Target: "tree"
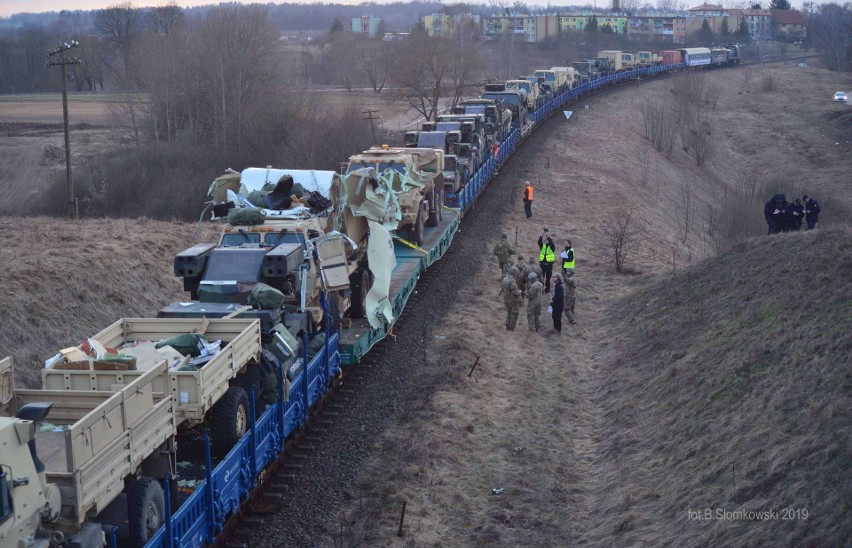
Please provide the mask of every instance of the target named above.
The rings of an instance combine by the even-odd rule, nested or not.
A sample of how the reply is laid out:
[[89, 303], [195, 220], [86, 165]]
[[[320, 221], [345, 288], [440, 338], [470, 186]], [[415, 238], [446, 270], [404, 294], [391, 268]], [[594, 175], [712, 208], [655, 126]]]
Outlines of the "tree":
[[390, 77], [399, 88], [402, 97], [412, 109], [419, 113], [427, 120], [432, 120], [437, 113], [441, 99], [450, 95], [454, 102], [460, 97], [465, 86], [474, 78], [476, 69], [479, 65], [478, 54], [474, 48], [457, 45], [454, 41], [439, 37], [431, 37], [423, 35], [412, 35], [409, 40], [397, 43], [395, 59], [395, 68]]
[[385, 35], [387, 32], [387, 25], [383, 17], [379, 22], [376, 29], [375, 38], [379, 40], [383, 40]]
[[601, 27], [600, 28], [600, 32], [604, 33], [605, 34], [614, 34], [615, 32], [609, 23], [607, 23]]
[[751, 41], [751, 38], [749, 28], [745, 18], [741, 18], [738, 28], [734, 35], [738, 41], [747, 43]]
[[842, 7], [836, 4], [820, 5], [818, 14], [813, 20], [809, 34], [812, 44], [822, 55], [827, 69], [834, 71], [846, 71], [852, 63], [852, 41], [850, 37], [852, 33], [852, 10], [847, 3]]
[[411, 28], [410, 32], [412, 38], [419, 36], [428, 36], [428, 32], [422, 19], [419, 19]]
[[755, 10], [761, 10], [762, 8], [762, 7], [761, 3], [757, 2], [758, 3], [752, 3], [750, 7], [750, 9]]
[[384, 87], [387, 80], [391, 63], [390, 57], [388, 54], [388, 43], [381, 40], [362, 40], [358, 48], [358, 53], [357, 57], [358, 65], [367, 76], [373, 90], [377, 93], [381, 92]]
[[698, 39], [701, 44], [709, 46], [714, 40], [714, 36], [715, 34], [711, 28], [707, 19], [704, 19], [701, 28], [698, 32]]
[[722, 38], [726, 39], [730, 37], [731, 33], [728, 22], [728, 18], [726, 16], [722, 21], [719, 34]]
[[635, 250], [637, 243], [636, 241], [639, 231], [635, 225], [634, 212], [634, 208], [627, 210], [620, 210], [614, 213], [610, 214], [608, 221], [604, 224], [603, 231], [613, 253], [615, 264], [615, 269], [617, 273], [624, 273], [626, 260]]
[[792, 8], [789, 0], [771, 0], [770, 9], [775, 10], [791, 10]]
[[185, 27], [185, 17], [183, 9], [179, 7], [176, 3], [172, 3], [165, 6], [151, 8], [148, 14], [148, 22], [149, 26], [154, 33], [159, 36], [167, 36], [176, 29]]
[[333, 35], [344, 32], [344, 27], [342, 18], [336, 17], [333, 22], [329, 32], [329, 34]]
[[134, 8], [129, 2], [100, 10], [95, 13], [93, 27], [97, 35], [103, 39], [107, 46], [112, 46], [107, 51], [112, 51], [116, 58], [110, 67], [121, 78], [123, 87], [136, 87], [134, 68], [134, 47], [138, 38], [143, 30], [143, 21], [142, 12]]
[[587, 32], [598, 32], [599, 28], [597, 18], [593, 15], [592, 15], [584, 29]]

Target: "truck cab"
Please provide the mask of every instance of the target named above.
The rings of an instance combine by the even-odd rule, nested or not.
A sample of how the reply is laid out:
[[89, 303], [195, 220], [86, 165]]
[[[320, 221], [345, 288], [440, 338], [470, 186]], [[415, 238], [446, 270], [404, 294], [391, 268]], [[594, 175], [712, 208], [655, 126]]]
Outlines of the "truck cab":
[[525, 79], [506, 80], [505, 87], [506, 90], [523, 90], [526, 94], [528, 112], [533, 112], [537, 106], [539, 98], [539, 92], [538, 85]]
[[498, 102], [511, 112], [513, 122], [517, 123], [522, 127], [527, 124], [527, 95], [525, 91], [521, 89], [507, 90], [504, 85], [498, 85], [488, 84], [481, 98]]

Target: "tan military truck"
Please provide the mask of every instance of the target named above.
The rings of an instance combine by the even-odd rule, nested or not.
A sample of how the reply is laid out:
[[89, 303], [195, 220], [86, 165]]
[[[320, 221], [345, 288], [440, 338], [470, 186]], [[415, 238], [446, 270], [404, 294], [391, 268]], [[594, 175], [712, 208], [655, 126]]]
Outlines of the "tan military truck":
[[623, 68], [623, 62], [622, 51], [618, 50], [605, 50], [598, 52], [598, 58], [603, 58], [609, 60], [609, 71], [621, 71]]
[[[383, 145], [352, 156], [344, 167], [344, 174], [347, 190], [346, 212], [351, 220], [360, 216], [376, 220], [392, 233], [403, 231], [407, 233], [407, 239], [416, 245], [422, 245], [424, 226], [437, 226], [441, 221], [443, 214], [443, 186], [444, 150], [429, 148], [394, 148]], [[346, 222], [347, 236], [355, 228], [351, 222]]]
[[537, 107], [540, 95], [539, 90], [539, 86], [529, 80], [523, 79], [518, 79], [514, 80], [507, 80], [505, 83], [505, 90], [522, 90], [526, 92], [528, 112], [533, 112]]
[[3, 470], [0, 474], [0, 513], [11, 519], [0, 522], [0, 546], [41, 546], [69, 544], [86, 548], [100, 547], [105, 545], [104, 529], [122, 522], [127, 530], [127, 545], [141, 545], [159, 528], [165, 515], [164, 496], [159, 480], [167, 472], [174, 473], [176, 423], [166, 361], [161, 361], [142, 374], [114, 384], [103, 390], [45, 389], [22, 389], [15, 387], [11, 358], [0, 361], [0, 461]]

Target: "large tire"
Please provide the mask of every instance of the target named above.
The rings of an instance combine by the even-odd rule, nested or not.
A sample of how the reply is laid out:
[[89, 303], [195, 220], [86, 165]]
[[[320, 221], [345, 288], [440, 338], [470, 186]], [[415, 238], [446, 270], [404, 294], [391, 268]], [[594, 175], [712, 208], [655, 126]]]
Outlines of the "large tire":
[[348, 312], [348, 316], [354, 319], [363, 318], [366, 312], [366, 297], [372, 282], [369, 270], [365, 268], [360, 268], [350, 276], [350, 286], [351, 294], [350, 299], [351, 303]]
[[210, 411], [210, 427], [213, 444], [213, 451], [220, 459], [225, 456], [248, 430], [249, 415], [250, 411], [248, 395], [242, 387], [233, 384]]
[[427, 214], [424, 210], [423, 203], [422, 201], [414, 223], [409, 232], [410, 234], [410, 241], [416, 245], [419, 246], [423, 245], [424, 239], [423, 237], [424, 233], [425, 218]]
[[144, 546], [152, 537], [164, 522], [165, 516], [165, 501], [163, 489], [158, 481], [150, 477], [142, 477], [130, 485], [127, 493], [129, 544], [133, 546]]
[[440, 190], [436, 188], [429, 195], [428, 200], [430, 204], [430, 209], [434, 208], [434, 211], [429, 212], [426, 222], [426, 226], [434, 227], [439, 225], [441, 220], [441, 216], [442, 202]]

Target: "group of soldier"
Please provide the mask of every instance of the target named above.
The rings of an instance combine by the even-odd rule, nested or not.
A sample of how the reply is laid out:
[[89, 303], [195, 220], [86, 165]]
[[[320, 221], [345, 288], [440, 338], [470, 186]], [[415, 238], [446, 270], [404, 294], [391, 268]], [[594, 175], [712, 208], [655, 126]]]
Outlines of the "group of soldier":
[[501, 240], [496, 244], [493, 251], [498, 260], [501, 269], [502, 295], [506, 309], [506, 330], [515, 330], [521, 304], [527, 299], [527, 316], [529, 331], [539, 332], [541, 328], [540, 314], [545, 302], [546, 295], [551, 295], [548, 310], [551, 314], [555, 331], [560, 334], [563, 313], [570, 324], [575, 324], [574, 313], [576, 294], [576, 283], [574, 271], [574, 252], [570, 241], [565, 241], [565, 248], [559, 255], [562, 261], [560, 274], [551, 274], [556, 259], [554, 244], [545, 228], [538, 242], [539, 250], [538, 262], [533, 255], [525, 262], [523, 255], [517, 255], [517, 262], [512, 261], [516, 254], [515, 247], [509, 242], [507, 234], [502, 234]]
[[768, 234], [782, 232], [799, 231], [804, 220], [808, 230], [816, 228], [821, 208], [816, 200], [805, 194], [801, 199], [795, 198], [793, 202], [787, 202], [785, 194], [774, 194], [764, 205], [764, 214], [768, 227]]

